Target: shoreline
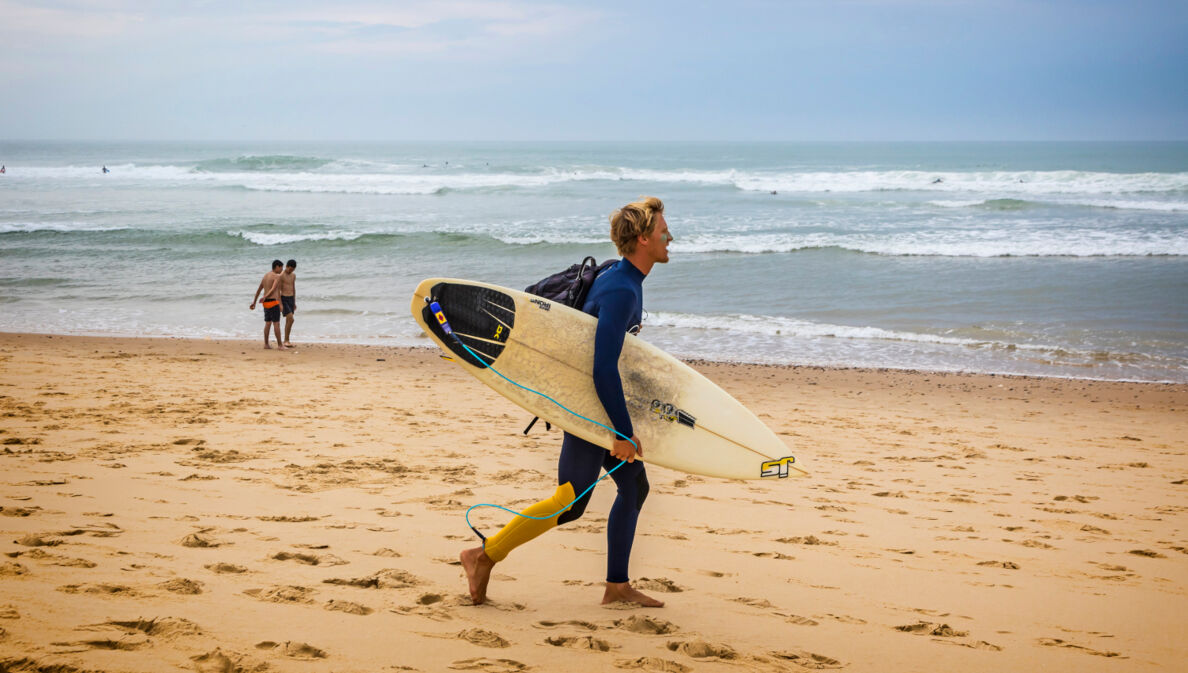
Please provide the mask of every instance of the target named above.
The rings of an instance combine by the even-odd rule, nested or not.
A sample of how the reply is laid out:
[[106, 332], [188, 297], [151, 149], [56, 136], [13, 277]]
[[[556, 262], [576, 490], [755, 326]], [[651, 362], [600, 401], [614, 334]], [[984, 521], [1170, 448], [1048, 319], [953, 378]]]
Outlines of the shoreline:
[[[877, 373], [898, 373], [943, 376], [961, 376], [1032, 380], [1044, 380], [1174, 386], [1188, 386], [1188, 381], [1125, 379], [1052, 375], [933, 369], [806, 364], [802, 363], [771, 363], [737, 360], [715, 360], [698, 357], [690, 357], [673, 354], [677, 359], [689, 365], [761, 367], [779, 369], [801, 369], [827, 371], [851, 371]], [[148, 334], [132, 336], [126, 335], [95, 333], [78, 334], [70, 333], [15, 332], [0, 330], [0, 337], [15, 336], [94, 339], [99, 340], [154, 340], [211, 343], [258, 343], [263, 339], [242, 337], [190, 337]], [[316, 340], [302, 343], [302, 348], [327, 346], [332, 347], [337, 346], [355, 348], [427, 350], [434, 353], [440, 350], [435, 345], [383, 344], [330, 340]]]
[[[278, 354], [246, 341], [0, 334], [0, 540], [8, 540], [0, 568], [0, 668], [112, 671], [177, 669], [311, 671], [598, 671], [611, 670], [781, 673], [816, 668], [895, 673], [930, 670], [1168, 671], [1188, 657], [1188, 535], [1183, 518], [1188, 467], [1188, 386], [983, 375], [696, 363], [695, 367], [753, 411], [787, 443], [811, 476], [777, 481], [721, 481], [648, 466], [651, 490], [637, 530], [630, 575], [637, 586], [667, 602], [662, 610], [599, 604], [605, 572], [605, 525], [615, 488], [597, 487], [585, 515], [523, 546], [495, 569], [486, 606], [470, 606], [457, 552], [477, 543], [462, 516], [470, 504], [488, 502], [519, 509], [553, 492], [560, 433], [541, 428], [521, 434], [530, 416], [428, 348], [314, 344]], [[471, 519], [488, 535], [507, 519], [503, 513], [479, 509]]]

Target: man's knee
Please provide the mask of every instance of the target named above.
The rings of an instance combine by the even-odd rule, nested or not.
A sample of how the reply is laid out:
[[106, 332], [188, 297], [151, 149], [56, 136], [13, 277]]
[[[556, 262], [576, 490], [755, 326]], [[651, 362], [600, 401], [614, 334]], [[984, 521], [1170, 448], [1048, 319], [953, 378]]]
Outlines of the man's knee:
[[644, 503], [650, 490], [650, 486], [645, 471], [641, 471], [636, 478], [636, 486], [637, 492], [636, 501], [637, 511], [641, 511]]
[[[578, 519], [583, 515], [592, 493], [586, 493], [584, 496], [576, 500], [571, 508], [564, 512], [558, 517], [557, 524], [560, 525]], [[571, 486], [569, 491], [571, 500], [573, 497], [573, 491]], [[563, 506], [569, 502], [559, 503], [559, 506]]]

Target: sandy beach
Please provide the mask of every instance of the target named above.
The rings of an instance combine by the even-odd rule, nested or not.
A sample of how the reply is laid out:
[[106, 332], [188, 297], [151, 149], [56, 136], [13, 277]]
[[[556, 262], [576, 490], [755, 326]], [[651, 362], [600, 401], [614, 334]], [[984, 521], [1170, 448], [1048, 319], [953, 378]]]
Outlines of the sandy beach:
[[[719, 481], [650, 467], [652, 493], [641, 516], [631, 568], [635, 584], [665, 600], [667, 607], [600, 606], [605, 557], [604, 523], [614, 486], [600, 484], [585, 517], [523, 547], [496, 568], [486, 606], [470, 606], [457, 552], [477, 542], [462, 518], [467, 507], [480, 501], [520, 508], [552, 492], [560, 434], [538, 425], [527, 438], [520, 434], [530, 417], [429, 349], [305, 345], [292, 352], [263, 351], [257, 342], [102, 338], [0, 334], [0, 527], [6, 556], [0, 562], [0, 671], [600, 671], [618, 669], [653, 671], [1183, 671], [1188, 644], [1188, 386], [915, 372], [691, 363], [753, 410], [784, 439], [812, 477], [772, 482]], [[506, 515], [485, 509], [475, 517], [489, 534]]]

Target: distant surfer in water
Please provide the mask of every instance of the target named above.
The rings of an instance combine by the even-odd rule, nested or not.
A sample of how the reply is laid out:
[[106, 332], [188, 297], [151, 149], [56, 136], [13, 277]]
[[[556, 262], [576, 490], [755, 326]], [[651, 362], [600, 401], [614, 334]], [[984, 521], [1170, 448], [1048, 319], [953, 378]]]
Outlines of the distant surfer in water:
[[281, 340], [280, 325], [281, 302], [280, 297], [281, 278], [284, 265], [280, 260], [273, 260], [271, 271], [262, 278], [249, 309], [254, 311], [258, 299], [263, 290], [262, 305], [264, 309], [264, 349], [271, 349], [269, 338], [270, 329], [274, 331], [278, 350], [286, 349]]
[[283, 345], [291, 349], [290, 335], [295, 316], [296, 307], [295, 284], [295, 271], [297, 264], [296, 259], [289, 259], [280, 278], [280, 297], [282, 314], [285, 318], [284, 341]]
[[102, 168], [102, 173], [105, 174], [109, 173], [110, 172], [108, 168], [104, 165]]
[[[558, 467], [558, 486], [553, 495], [523, 510], [526, 515], [541, 517], [560, 511], [598, 479], [601, 469], [611, 470], [623, 460], [628, 462], [610, 474], [618, 490], [607, 523], [608, 550], [606, 583], [602, 603], [631, 602], [648, 607], [662, 607], [664, 603], [631, 587], [628, 566], [638, 517], [649, 491], [644, 463], [635, 461], [645, 453], [634, 434], [617, 365], [627, 331], [637, 331], [642, 319], [642, 282], [655, 264], [669, 261], [668, 244], [673, 240], [663, 215], [664, 204], [656, 197], [645, 197], [620, 209], [611, 216], [611, 237], [623, 258], [599, 276], [592, 285], [582, 310], [598, 318], [594, 348], [593, 376], [597, 394], [615, 430], [631, 440], [616, 439], [610, 451], [570, 434], [564, 435]], [[592, 491], [553, 518], [537, 520], [517, 516], [482, 545], [462, 552], [460, 558], [468, 577], [470, 595], [474, 604], [483, 604], [493, 567], [516, 548], [558, 525], [580, 518], [588, 503]]]

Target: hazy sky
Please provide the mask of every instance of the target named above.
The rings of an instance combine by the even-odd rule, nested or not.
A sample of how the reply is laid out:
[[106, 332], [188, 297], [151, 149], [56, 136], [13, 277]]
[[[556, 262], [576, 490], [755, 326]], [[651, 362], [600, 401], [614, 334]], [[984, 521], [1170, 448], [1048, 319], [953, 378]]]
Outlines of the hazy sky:
[[1188, 0], [740, 0], [713, 2], [458, 0], [392, 2], [68, 0], [50, 1], [0, 0], [0, 138], [304, 140], [610, 140], [813, 140], [1188, 139]]

